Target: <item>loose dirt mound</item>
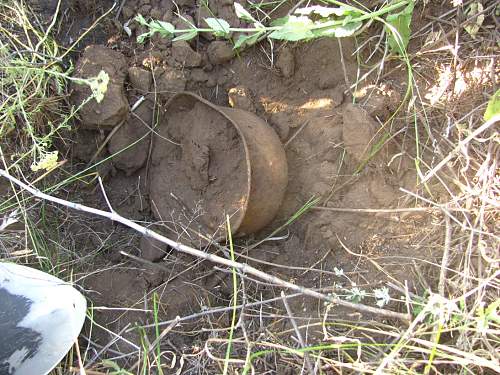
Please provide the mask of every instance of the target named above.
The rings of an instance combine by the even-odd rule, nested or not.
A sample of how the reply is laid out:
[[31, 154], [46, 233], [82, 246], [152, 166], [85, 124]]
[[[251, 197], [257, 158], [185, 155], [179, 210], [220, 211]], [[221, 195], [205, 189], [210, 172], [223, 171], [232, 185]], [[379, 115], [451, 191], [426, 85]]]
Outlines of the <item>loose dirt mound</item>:
[[124, 91], [124, 82], [126, 75], [126, 61], [124, 57], [121, 53], [99, 45], [92, 45], [86, 49], [76, 65], [75, 76], [79, 78], [90, 78], [97, 77], [101, 71], [105, 71], [109, 76], [109, 80], [106, 93], [102, 102], [97, 103], [95, 99], [87, 100], [91, 94], [90, 86], [76, 82], [72, 86], [72, 101], [77, 106], [83, 105], [79, 113], [82, 121], [82, 125], [89, 128], [104, 127], [111, 128], [125, 119], [128, 113], [128, 103]]
[[140, 105], [130, 117], [126, 120], [124, 124], [119, 127], [112, 137], [108, 145], [108, 150], [110, 154], [114, 155], [113, 160], [115, 167], [123, 171], [128, 175], [130, 175], [135, 172], [143, 166], [147, 160], [150, 141], [148, 136], [152, 125], [153, 115], [153, 105], [148, 100]]
[[[198, 101], [192, 108], [182, 108], [170, 106], [167, 110], [167, 119], [159, 125], [158, 134], [155, 138], [152, 159], [150, 194], [155, 216], [158, 220], [171, 222], [172, 228], [181, 227], [188, 232], [192, 231], [188, 236], [196, 239], [196, 233], [219, 237], [223, 231], [226, 215], [240, 217], [248, 196], [247, 165], [243, 143], [236, 129], [228, 120], [211, 108]], [[177, 229], [174, 233], [183, 233]]]

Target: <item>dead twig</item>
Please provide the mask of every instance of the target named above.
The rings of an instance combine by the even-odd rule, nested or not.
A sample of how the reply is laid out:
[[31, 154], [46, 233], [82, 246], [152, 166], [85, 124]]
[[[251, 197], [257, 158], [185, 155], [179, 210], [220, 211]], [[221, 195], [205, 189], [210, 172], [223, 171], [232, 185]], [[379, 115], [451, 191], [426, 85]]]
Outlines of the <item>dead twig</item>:
[[[297, 336], [297, 338], [303, 350], [306, 346], [301, 333], [297, 325], [292, 312], [290, 308], [285, 295], [283, 291], [281, 291], [281, 297], [286, 310], [290, 320], [293, 328]], [[310, 357], [308, 352], [304, 350], [304, 362], [310, 374], [315, 374], [314, 368], [312, 365]]]
[[[232, 311], [235, 309], [240, 310], [238, 309], [249, 308], [269, 304], [277, 301], [282, 300], [282, 297], [275, 297], [269, 299], [250, 303], [242, 304], [235, 306], [227, 306], [209, 309], [198, 312], [190, 315], [184, 316], [179, 318], [179, 323], [186, 321], [195, 319], [203, 317], [208, 315], [212, 315]], [[156, 323], [142, 325], [143, 328], [152, 328], [157, 326], [161, 326], [169, 324], [175, 321], [175, 319], [170, 320]], [[293, 293], [295, 294], [286, 295], [285, 297], [286, 299], [293, 298], [303, 295], [300, 293]]]
[[88, 163], [87, 164], [87, 168], [91, 166], [96, 159], [101, 153], [111, 139], [121, 127], [125, 124], [126, 120], [124, 120], [114, 127], [108, 135], [95, 152]]
[[[374, 209], [366, 208], [351, 208], [329, 207], [311, 207], [311, 209], [316, 210], [320, 210], [337, 212], [356, 213], [387, 213], [389, 214], [394, 213], [417, 212], [426, 212], [439, 211], [442, 209], [439, 207], [420, 207], [398, 208], [380, 209], [372, 208]], [[450, 211], [465, 211], [465, 209], [460, 209], [446, 208]]]
[[308, 125], [309, 121], [310, 120], [306, 120], [296, 132], [285, 142], [283, 147], [285, 148], [296, 138], [298, 134], [300, 134], [307, 125]]
[[438, 291], [441, 296], [445, 297], [444, 293], [445, 289], [447, 269], [449, 260], [449, 256], [451, 244], [451, 240], [452, 228], [449, 216], [445, 216], [445, 222], [446, 226], [445, 239], [443, 255], [441, 265], [440, 275], [438, 287]]

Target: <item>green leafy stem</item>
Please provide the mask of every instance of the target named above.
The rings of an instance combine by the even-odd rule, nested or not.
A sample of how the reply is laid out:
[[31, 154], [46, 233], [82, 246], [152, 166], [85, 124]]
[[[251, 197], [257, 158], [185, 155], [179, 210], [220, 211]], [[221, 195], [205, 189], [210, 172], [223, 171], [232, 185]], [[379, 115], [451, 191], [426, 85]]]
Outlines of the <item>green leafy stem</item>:
[[376, 11], [370, 12], [334, 1], [327, 1], [340, 6], [330, 7], [316, 5], [297, 9], [293, 14], [273, 21], [269, 26], [265, 26], [238, 3], [234, 3], [236, 14], [239, 18], [254, 25], [253, 27], [243, 28], [232, 28], [226, 20], [219, 18], [204, 18], [208, 28], [200, 28], [188, 21], [184, 20], [189, 27], [185, 29], [176, 29], [171, 23], [158, 20], [147, 21], [141, 14], [134, 19], [140, 24], [148, 28], [148, 32], [138, 35], [137, 40], [141, 44], [157, 33], [162, 37], [168, 38], [174, 41], [194, 39], [199, 33], [211, 33], [215, 36], [230, 39], [232, 33], [242, 33], [234, 43], [234, 50], [254, 44], [266, 36], [273, 39], [292, 41], [310, 40], [322, 37], [348, 37], [360, 30], [363, 25], [363, 21], [372, 20], [383, 20], [379, 17], [405, 7], [413, 6], [414, 0], [406, 0], [391, 3]]

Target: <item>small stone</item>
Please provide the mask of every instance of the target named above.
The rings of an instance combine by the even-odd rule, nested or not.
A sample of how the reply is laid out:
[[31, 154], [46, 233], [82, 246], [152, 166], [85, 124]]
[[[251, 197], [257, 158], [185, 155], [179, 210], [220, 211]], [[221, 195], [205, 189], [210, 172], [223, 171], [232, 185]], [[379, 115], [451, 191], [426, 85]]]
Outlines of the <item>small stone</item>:
[[157, 262], [162, 260], [166, 254], [167, 245], [159, 241], [149, 237], [143, 236], [140, 241], [141, 257], [146, 260], [153, 262]]
[[327, 89], [334, 88], [337, 84], [338, 83], [336, 74], [333, 74], [336, 72], [329, 72], [331, 73], [324, 72], [326, 73], [321, 74], [319, 78], [318, 87], [321, 89]]
[[287, 47], [283, 47], [280, 52], [277, 59], [276, 65], [277, 67], [285, 78], [289, 78], [293, 76], [295, 71], [295, 59], [293, 53], [291, 49]]
[[194, 20], [190, 15], [184, 14], [179, 17], [174, 20], [173, 20], [172, 24], [177, 28], [175, 29], [185, 29], [192, 28], [192, 25], [196, 25]]
[[160, 95], [163, 99], [167, 99], [173, 94], [184, 91], [186, 88], [186, 80], [185, 76], [183, 72], [179, 70], [171, 68], [168, 68], [157, 79], [157, 89]]
[[134, 9], [130, 6], [125, 5], [122, 9], [122, 15], [123, 19], [127, 20], [132, 18], [134, 15]]
[[235, 53], [232, 47], [229, 43], [222, 41], [214, 41], [208, 46], [207, 52], [209, 59], [211, 63], [216, 65], [225, 63], [231, 60], [235, 55]]
[[234, 108], [239, 108], [251, 112], [256, 112], [256, 108], [253, 100], [253, 96], [249, 89], [240, 85], [229, 90], [228, 95], [229, 105]]
[[198, 53], [193, 50], [189, 44], [185, 41], [176, 41], [172, 43], [172, 55], [175, 61], [179, 63], [188, 68], [201, 66], [202, 61], [202, 56]]
[[150, 12], [150, 17], [155, 20], [162, 19], [160, 18], [164, 15], [163, 14], [162, 10], [158, 7], [153, 7]]
[[196, 69], [191, 70], [190, 77], [191, 81], [200, 83], [207, 82], [209, 78], [209, 76], [204, 70], [199, 68], [194, 68]]
[[152, 79], [151, 73], [148, 71], [139, 67], [130, 67], [128, 70], [129, 80], [132, 87], [142, 93], [146, 93], [150, 90]]
[[116, 132], [111, 139], [108, 145], [108, 151], [113, 156], [112, 161], [115, 167], [125, 172], [127, 176], [131, 175], [143, 166], [147, 159], [149, 148], [149, 137], [146, 137], [150, 130], [147, 126], [151, 125], [153, 114], [153, 109], [149, 102], [145, 101], [135, 110], [135, 116], [131, 116]]

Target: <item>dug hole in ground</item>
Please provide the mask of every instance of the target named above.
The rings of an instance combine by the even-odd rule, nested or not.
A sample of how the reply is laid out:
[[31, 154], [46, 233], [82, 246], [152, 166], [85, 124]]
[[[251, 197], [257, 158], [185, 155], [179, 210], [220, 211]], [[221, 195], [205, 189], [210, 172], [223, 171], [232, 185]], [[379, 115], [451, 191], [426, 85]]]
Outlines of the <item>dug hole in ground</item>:
[[[57, 18], [51, 34], [64, 49], [89, 30], [63, 61], [74, 63], [73, 77], [92, 78], [104, 70], [110, 78], [103, 101], [87, 100], [92, 94], [90, 86], [69, 82], [60, 109], [83, 104], [69, 129], [62, 130], [52, 144], [65, 162], [46, 175], [10, 166], [22, 147], [23, 135], [8, 135], [2, 149], [3, 168], [39, 189], [71, 202], [115, 212], [171, 239], [215, 255], [245, 263], [269, 275], [347, 302], [375, 308], [371, 311], [327, 302], [213, 262], [183, 254], [119, 223], [47, 202], [34, 200], [6, 180], [0, 178], [3, 216], [17, 207], [23, 214], [19, 222], [1, 231], [0, 258], [43, 267], [76, 283], [83, 291], [91, 307], [79, 343], [83, 366], [90, 375], [123, 368], [122, 373], [180, 373], [193, 374], [253, 371], [258, 374], [343, 373], [492, 373], [498, 369], [498, 212], [498, 136], [493, 125], [469, 140], [471, 133], [485, 123], [483, 114], [498, 84], [498, 51], [495, 47], [494, 6], [484, 1], [485, 18], [474, 35], [466, 28], [470, 1], [463, 4], [416, 2], [408, 51], [412, 76], [406, 62], [387, 51], [381, 25], [375, 22], [354, 38], [324, 38], [308, 42], [263, 41], [236, 54], [230, 42], [206, 33], [190, 41], [171, 41], [157, 34], [142, 44], [135, 38], [147, 30], [133, 20], [137, 14], [171, 23], [181, 30], [188, 20], [201, 28], [203, 19], [212, 15], [225, 19], [233, 28], [248, 26], [236, 16], [233, 1], [188, 1], [125, 0], [101, 19], [114, 3], [72, 1], [27, 2], [44, 30]], [[247, 163], [242, 138], [226, 117], [199, 103], [182, 108], [166, 104], [176, 93], [189, 91], [218, 106], [247, 110], [265, 121], [278, 137], [286, 154], [288, 182], [275, 188], [285, 190], [274, 219], [254, 234], [234, 233], [230, 247], [225, 214], [236, 220], [248, 184]], [[296, 5], [285, 2], [261, 8], [237, 1], [257, 15], [284, 16]], [[384, 310], [410, 317], [407, 322], [375, 313]], [[68, 359], [60, 371], [78, 371], [78, 364]], [[435, 169], [447, 157], [449, 162]]]

